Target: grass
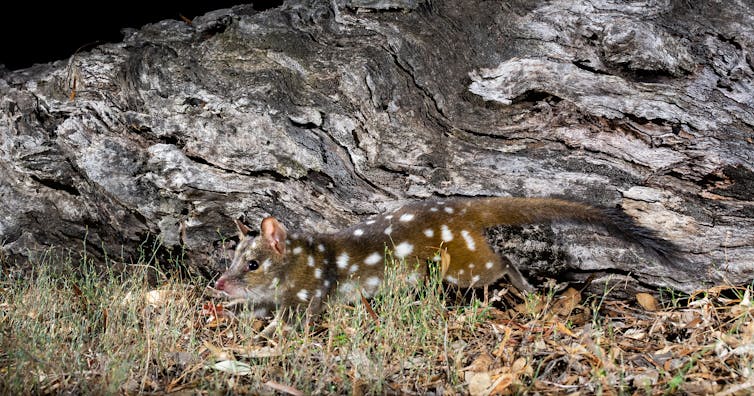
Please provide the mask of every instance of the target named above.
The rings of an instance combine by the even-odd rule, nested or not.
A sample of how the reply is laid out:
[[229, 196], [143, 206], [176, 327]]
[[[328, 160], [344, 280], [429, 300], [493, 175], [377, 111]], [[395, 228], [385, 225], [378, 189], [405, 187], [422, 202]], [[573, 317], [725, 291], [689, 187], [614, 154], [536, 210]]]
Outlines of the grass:
[[389, 264], [385, 283], [376, 298], [353, 305], [331, 304], [323, 316], [307, 325], [290, 320], [266, 343], [252, 340], [264, 323], [232, 311], [202, 294], [206, 281], [160, 272], [160, 268], [175, 268], [180, 262], [159, 263], [155, 257], [146, 257], [129, 267], [127, 273], [99, 272], [88, 257], [46, 257], [23, 279], [13, 278], [4, 264], [0, 279], [0, 394], [129, 394], [173, 392], [255, 394], [387, 394], [391, 393], [502, 394], [559, 394], [577, 392], [584, 394], [650, 394], [699, 393], [745, 394], [754, 384], [754, 325], [750, 295], [752, 288], [716, 287], [688, 297], [665, 292], [658, 311], [646, 311], [634, 301], [612, 300], [608, 289], [602, 295], [586, 296], [574, 289], [523, 296], [506, 289], [488, 295], [489, 304], [462, 291], [447, 291], [434, 275], [420, 288], [408, 284], [399, 265]]

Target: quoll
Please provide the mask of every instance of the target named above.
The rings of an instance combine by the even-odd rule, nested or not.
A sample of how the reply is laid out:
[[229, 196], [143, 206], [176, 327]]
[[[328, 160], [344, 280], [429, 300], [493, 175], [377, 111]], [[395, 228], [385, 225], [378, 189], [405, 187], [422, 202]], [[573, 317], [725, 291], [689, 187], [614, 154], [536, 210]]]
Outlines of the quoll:
[[[508, 258], [497, 255], [485, 240], [485, 228], [502, 225], [519, 225], [570, 221], [601, 226], [622, 239], [642, 245], [649, 253], [662, 260], [669, 261], [677, 249], [672, 243], [657, 237], [653, 231], [638, 225], [621, 211], [601, 208], [573, 201], [549, 198], [494, 198], [462, 198], [421, 201], [407, 205], [391, 213], [373, 216], [362, 222], [333, 234], [289, 235], [279, 221], [270, 216], [262, 220], [260, 234], [257, 238], [246, 237], [250, 229], [237, 220], [240, 238], [232, 264], [216, 282], [215, 287], [222, 294], [233, 299], [245, 299], [255, 307], [254, 315], [262, 317], [278, 309], [306, 306], [311, 313], [320, 313], [325, 300], [334, 296], [353, 301], [363, 295], [368, 298], [375, 294], [383, 280], [386, 247], [396, 257], [410, 263], [426, 263], [427, 259], [435, 259], [440, 247], [445, 248], [450, 256], [450, 263], [443, 280], [463, 288], [489, 285], [506, 275], [514, 286], [523, 291], [532, 291], [532, 287]], [[418, 281], [427, 274], [426, 266], [418, 265], [408, 275], [409, 280]]]

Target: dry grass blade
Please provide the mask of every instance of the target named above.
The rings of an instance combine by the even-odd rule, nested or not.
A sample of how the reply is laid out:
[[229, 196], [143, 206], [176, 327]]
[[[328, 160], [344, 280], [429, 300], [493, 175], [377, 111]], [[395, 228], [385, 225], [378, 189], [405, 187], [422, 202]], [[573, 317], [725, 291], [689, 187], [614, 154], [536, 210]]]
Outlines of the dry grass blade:
[[367, 312], [372, 319], [378, 324], [379, 324], [379, 317], [374, 311], [371, 305], [360, 290], [359, 292], [360, 294], [360, 299]]
[[441, 278], [444, 278], [450, 266], [451, 261], [451, 257], [447, 250], [447, 248], [442, 248], [441, 246], [440, 251], [440, 257], [441, 269], [440, 274]]

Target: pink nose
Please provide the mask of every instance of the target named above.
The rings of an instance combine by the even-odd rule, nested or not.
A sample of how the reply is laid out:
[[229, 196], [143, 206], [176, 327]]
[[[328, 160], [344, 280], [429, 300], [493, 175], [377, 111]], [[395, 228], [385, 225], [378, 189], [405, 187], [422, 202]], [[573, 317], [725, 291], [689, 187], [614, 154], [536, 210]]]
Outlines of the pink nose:
[[215, 288], [219, 290], [223, 290], [224, 287], [226, 282], [225, 279], [221, 278], [216, 281]]

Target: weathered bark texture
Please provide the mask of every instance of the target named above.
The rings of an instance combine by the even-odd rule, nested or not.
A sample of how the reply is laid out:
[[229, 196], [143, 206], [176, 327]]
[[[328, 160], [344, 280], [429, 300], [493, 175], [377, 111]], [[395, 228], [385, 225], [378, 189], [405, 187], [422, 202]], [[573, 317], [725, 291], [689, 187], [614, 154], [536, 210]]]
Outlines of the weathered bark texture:
[[[542, 234], [570, 257], [567, 278], [634, 279], [630, 284], [666, 286], [687, 291], [712, 283], [744, 283], [754, 278], [754, 109], [754, 5], [745, 1], [511, 1], [340, 1], [294, 2], [258, 14], [248, 6], [213, 12], [187, 23], [169, 20], [127, 32], [122, 43], [102, 45], [62, 61], [0, 75], [0, 240], [5, 263], [26, 263], [51, 246], [80, 250], [85, 236], [92, 255], [129, 256], [150, 234], [159, 237], [167, 249], [183, 245], [193, 266], [211, 276], [220, 270], [215, 257], [223, 236], [234, 236], [233, 218], [243, 218], [253, 225], [269, 213], [278, 216], [291, 230], [330, 231], [413, 198], [461, 195], [565, 196], [611, 207], [620, 206], [640, 223], [678, 243], [684, 251], [684, 271], [646, 262], [637, 251], [589, 229], [556, 226], [543, 231], [523, 230], [521, 235]], [[523, 271], [546, 274], [549, 267], [533, 259]]]

